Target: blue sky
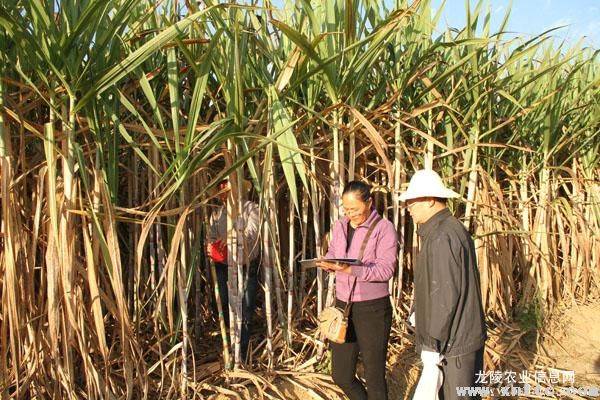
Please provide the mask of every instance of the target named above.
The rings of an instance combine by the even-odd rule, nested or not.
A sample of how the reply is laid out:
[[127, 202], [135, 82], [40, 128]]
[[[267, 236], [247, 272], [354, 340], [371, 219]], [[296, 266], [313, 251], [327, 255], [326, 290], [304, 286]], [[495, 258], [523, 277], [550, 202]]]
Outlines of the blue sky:
[[[600, 0], [513, 0], [507, 30], [517, 33], [521, 37], [528, 38], [556, 26], [567, 25], [567, 26], [551, 34], [559, 41], [565, 38], [572, 46], [580, 37], [587, 36], [583, 43], [596, 49], [600, 48]], [[446, 0], [439, 25], [443, 28], [447, 25], [454, 27], [464, 27], [466, 19], [465, 14], [465, 0]], [[510, 2], [509, 0], [486, 0], [482, 9], [485, 11], [487, 2], [490, 2], [492, 32], [502, 21]], [[431, 0], [432, 8], [438, 10], [443, 0]], [[469, 1], [473, 8], [478, 2], [474, 0]]]

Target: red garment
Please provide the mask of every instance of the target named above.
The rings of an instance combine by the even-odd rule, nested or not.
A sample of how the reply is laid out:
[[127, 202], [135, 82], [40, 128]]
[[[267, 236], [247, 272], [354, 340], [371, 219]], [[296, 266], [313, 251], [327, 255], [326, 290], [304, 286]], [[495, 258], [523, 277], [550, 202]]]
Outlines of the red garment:
[[220, 240], [216, 240], [216, 241], [212, 243], [210, 256], [213, 261], [216, 262], [226, 262], [227, 258], [227, 247], [226, 243], [225, 243]]

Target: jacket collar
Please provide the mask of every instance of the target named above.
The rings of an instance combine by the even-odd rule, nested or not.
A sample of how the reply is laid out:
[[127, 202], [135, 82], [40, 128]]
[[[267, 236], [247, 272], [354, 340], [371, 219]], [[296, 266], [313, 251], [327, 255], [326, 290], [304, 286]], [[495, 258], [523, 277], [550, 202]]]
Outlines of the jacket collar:
[[432, 231], [436, 230], [441, 223], [443, 221], [451, 215], [449, 208], [445, 208], [435, 214], [427, 221], [419, 226], [417, 230], [418, 235], [424, 238], [428, 236]]

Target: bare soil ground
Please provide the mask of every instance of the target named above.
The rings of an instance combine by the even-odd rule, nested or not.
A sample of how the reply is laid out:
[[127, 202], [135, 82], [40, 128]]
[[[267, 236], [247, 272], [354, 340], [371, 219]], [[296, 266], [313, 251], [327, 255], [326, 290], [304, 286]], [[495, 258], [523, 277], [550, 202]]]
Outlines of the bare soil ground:
[[589, 384], [600, 388], [600, 301], [596, 301], [589, 304], [581, 305], [574, 305], [567, 308], [563, 307], [555, 312], [550, 322], [548, 332], [543, 338], [540, 353], [545, 354], [553, 360], [557, 369], [570, 370], [575, 371], [575, 378], [578, 385]]

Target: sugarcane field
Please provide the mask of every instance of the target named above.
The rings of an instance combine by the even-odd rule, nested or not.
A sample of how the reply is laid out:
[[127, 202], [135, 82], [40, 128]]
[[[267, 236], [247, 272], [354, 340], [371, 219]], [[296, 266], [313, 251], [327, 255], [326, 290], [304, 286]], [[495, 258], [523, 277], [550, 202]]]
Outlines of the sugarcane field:
[[[554, 28], [526, 36], [509, 33], [510, 7], [499, 14], [492, 11], [493, 0], [433, 2], [429, 0], [252, 0], [231, 2], [184, 0], [1, 0], [0, 11], [0, 399], [315, 399], [408, 399], [467, 398], [600, 399], [600, 50], [581, 41], [560, 41]], [[459, 7], [467, 24], [439, 29], [442, 7]]]

